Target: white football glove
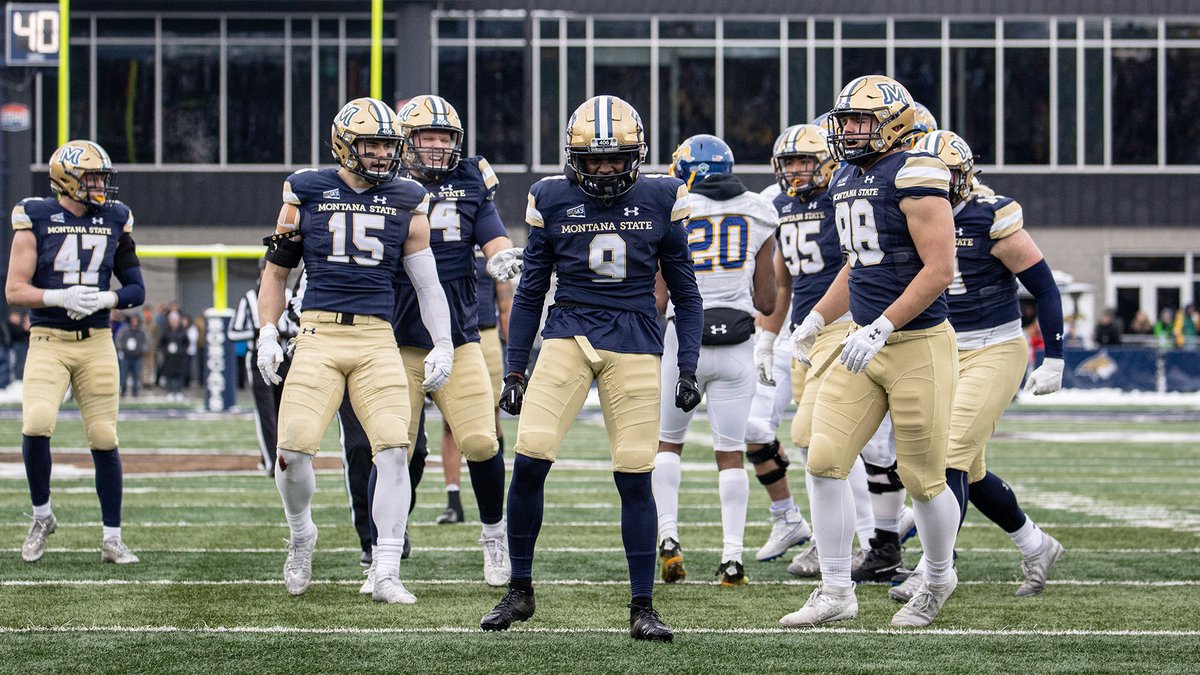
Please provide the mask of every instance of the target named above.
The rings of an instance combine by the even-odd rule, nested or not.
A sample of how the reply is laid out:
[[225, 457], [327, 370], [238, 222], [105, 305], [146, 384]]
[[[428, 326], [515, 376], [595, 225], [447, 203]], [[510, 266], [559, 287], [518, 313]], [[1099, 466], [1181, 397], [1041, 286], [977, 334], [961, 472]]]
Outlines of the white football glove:
[[279, 335], [277, 327], [273, 324], [268, 324], [260, 327], [258, 339], [256, 343], [257, 355], [256, 365], [264, 381], [273, 385], [281, 384], [282, 380], [277, 371], [284, 358], [283, 349], [279, 342]]
[[864, 371], [874, 357], [885, 344], [888, 338], [896, 328], [885, 316], [882, 315], [871, 324], [861, 328], [846, 338], [843, 343], [844, 347], [839, 359], [851, 373], [858, 373]]
[[62, 307], [66, 309], [69, 316], [74, 320], [79, 320], [91, 315], [99, 309], [100, 305], [99, 292], [95, 287], [76, 285], [65, 289], [53, 289], [44, 291], [43, 298], [44, 304], [49, 307]]
[[1064, 366], [1064, 361], [1060, 358], [1045, 358], [1040, 366], [1030, 374], [1024, 387], [1026, 392], [1031, 392], [1035, 395], [1043, 395], [1052, 393], [1061, 389]]
[[[116, 306], [118, 300], [117, 295], [114, 291], [100, 291], [96, 294], [99, 302], [96, 311], [110, 309]], [[68, 310], [68, 316], [74, 320], [81, 320], [89, 314], [83, 314]]]
[[757, 370], [759, 383], [768, 386], [776, 386], [773, 376], [774, 354], [774, 344], [778, 336], [776, 332], [765, 330], [759, 331], [754, 350], [754, 360]]
[[453, 348], [444, 346], [435, 346], [428, 354], [424, 360], [425, 378], [422, 384], [422, 389], [426, 392], [435, 392], [444, 386], [450, 378], [454, 357]]
[[825, 321], [822, 315], [814, 310], [809, 313], [802, 322], [791, 334], [790, 339], [793, 357], [805, 365], [810, 367], [809, 353], [814, 345], [818, 334], [825, 327]]
[[510, 248], [498, 252], [487, 261], [487, 271], [490, 276], [497, 281], [504, 282], [508, 281], [520, 274], [523, 267], [523, 248]]

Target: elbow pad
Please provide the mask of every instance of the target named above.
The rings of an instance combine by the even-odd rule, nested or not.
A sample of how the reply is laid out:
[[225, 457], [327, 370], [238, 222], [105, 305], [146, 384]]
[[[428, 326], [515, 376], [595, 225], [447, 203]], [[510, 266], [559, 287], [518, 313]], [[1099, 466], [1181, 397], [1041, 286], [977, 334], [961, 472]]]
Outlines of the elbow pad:
[[292, 239], [300, 233], [295, 231], [291, 232], [277, 233], [263, 239], [263, 243], [267, 247], [266, 260], [281, 267], [292, 269], [296, 268], [302, 259], [303, 253], [303, 244]]

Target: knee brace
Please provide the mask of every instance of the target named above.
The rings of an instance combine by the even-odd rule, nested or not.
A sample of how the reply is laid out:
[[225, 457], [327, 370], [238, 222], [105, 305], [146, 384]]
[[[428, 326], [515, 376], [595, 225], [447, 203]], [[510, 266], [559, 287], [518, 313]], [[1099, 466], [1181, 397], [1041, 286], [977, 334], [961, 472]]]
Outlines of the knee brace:
[[759, 482], [765, 487], [785, 478], [790, 461], [787, 457], [779, 454], [780, 445], [777, 439], [760, 448], [746, 453], [747, 459], [755, 466], [771, 460], [775, 461], [778, 467], [765, 473], [756, 475]]
[[904, 486], [897, 470], [897, 465], [894, 461], [889, 467], [882, 467], [868, 463], [864, 463], [868, 477], [868, 490], [873, 494], [883, 494], [903, 490]]

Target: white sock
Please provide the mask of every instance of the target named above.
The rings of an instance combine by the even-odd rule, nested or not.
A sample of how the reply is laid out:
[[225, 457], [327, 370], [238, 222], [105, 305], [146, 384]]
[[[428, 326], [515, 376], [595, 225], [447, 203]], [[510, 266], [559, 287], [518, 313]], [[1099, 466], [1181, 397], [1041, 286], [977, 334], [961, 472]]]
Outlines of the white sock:
[[781, 514], [789, 511], [795, 508], [795, 503], [793, 497], [790, 496], [780, 500], [773, 500], [770, 506], [770, 510], [773, 515]]
[[446, 492], [459, 492], [461, 487], [457, 484], [447, 484], [446, 487]]
[[950, 489], [945, 489], [934, 498], [926, 502], [914, 500], [914, 510], [924, 552], [925, 576], [929, 583], [938, 584], [949, 582], [953, 561], [953, 552], [958, 528], [959, 510], [957, 501]]
[[864, 462], [859, 456], [855, 461], [848, 478], [848, 482], [851, 488], [856, 512], [855, 532], [857, 533], [859, 548], [864, 551], [870, 549], [869, 539], [875, 535], [875, 520], [867, 480], [867, 475]]
[[871, 493], [871, 500], [875, 521], [875, 527], [880, 530], [899, 534], [899, 526], [906, 493], [902, 490], [882, 493]]
[[312, 465], [312, 456], [307, 454], [279, 448], [278, 453], [287, 469], [277, 466], [275, 474], [275, 481], [281, 496], [286, 517], [293, 538], [307, 539], [315, 527], [312, 520], [310, 506], [315, 490], [315, 475]]
[[804, 465], [805, 471], [805, 483], [810, 503], [810, 522], [815, 528], [815, 523], [818, 515], [811, 509], [811, 503], [813, 499], [814, 489], [813, 476], [807, 472], [808, 447], [798, 449]]
[[730, 468], [719, 472], [718, 477], [723, 535], [723, 551], [721, 561], [737, 560], [741, 563], [749, 493], [749, 483], [747, 474], [744, 468]]
[[46, 519], [52, 515], [51, 501], [48, 499], [46, 503], [42, 505], [32, 505], [33, 514], [36, 519]]
[[398, 575], [411, 496], [407, 448], [400, 447], [382, 449], [373, 459], [377, 472], [377, 481], [372, 508], [372, 516], [378, 531], [377, 548], [377, 575]]
[[1023, 556], [1027, 557], [1036, 553], [1042, 546], [1044, 542], [1044, 534], [1042, 530], [1036, 526], [1030, 518], [1026, 517], [1025, 522], [1018, 530], [1008, 534], [1014, 543], [1020, 550]]
[[[403, 548], [403, 537], [396, 539], [381, 537], [377, 539], [377, 544], [373, 549], [373, 561], [375, 562], [377, 578], [381, 576], [398, 576], [399, 569]], [[375, 499], [378, 500], [378, 492]]]
[[121, 526], [113, 527], [103, 526], [102, 541], [114, 540], [121, 541]]
[[502, 519], [496, 523], [492, 524], [483, 523], [482, 528], [483, 537], [490, 538], [497, 538], [505, 536], [506, 532], [506, 519], [502, 517]]
[[652, 473], [652, 488], [658, 514], [658, 542], [668, 538], [679, 540], [678, 527], [678, 498], [681, 481], [681, 456], [672, 452], [659, 452], [655, 459], [655, 468]]
[[811, 476], [812, 488], [810, 495], [810, 505], [815, 536], [819, 553], [823, 584], [838, 589], [850, 588], [852, 584], [850, 576], [855, 512], [852, 491], [847, 481], [833, 478]]

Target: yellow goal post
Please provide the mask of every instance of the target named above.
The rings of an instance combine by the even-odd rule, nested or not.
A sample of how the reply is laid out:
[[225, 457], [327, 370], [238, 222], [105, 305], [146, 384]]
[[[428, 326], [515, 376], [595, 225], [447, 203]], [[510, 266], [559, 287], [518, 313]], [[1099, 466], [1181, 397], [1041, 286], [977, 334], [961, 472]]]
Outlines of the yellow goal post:
[[228, 259], [244, 259], [257, 260], [265, 255], [266, 247], [259, 245], [233, 245], [211, 244], [209, 245], [137, 245], [137, 253], [140, 258], [171, 259], [210, 259], [213, 288], [213, 299], [212, 308], [219, 310], [228, 309]]

